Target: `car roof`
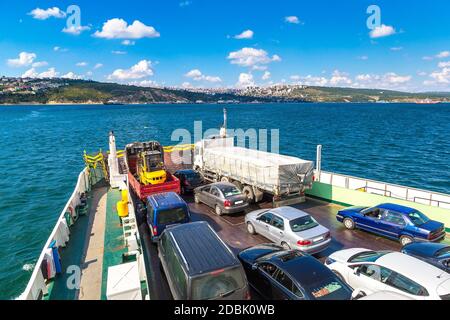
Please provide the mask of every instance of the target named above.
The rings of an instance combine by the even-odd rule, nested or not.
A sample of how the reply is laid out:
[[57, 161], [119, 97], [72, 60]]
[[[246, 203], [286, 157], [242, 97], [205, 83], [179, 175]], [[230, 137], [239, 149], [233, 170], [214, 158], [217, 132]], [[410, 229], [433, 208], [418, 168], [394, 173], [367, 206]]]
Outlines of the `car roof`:
[[295, 280], [303, 286], [308, 286], [313, 284], [324, 278], [329, 278], [333, 275], [331, 271], [315, 258], [298, 250], [286, 251], [276, 252], [270, 255], [268, 262], [271, 262], [278, 267], [287, 273]]
[[185, 174], [192, 173], [199, 173], [195, 170], [191, 169], [181, 169], [183, 170], [179, 170], [175, 173]]
[[231, 251], [227, 245], [223, 242], [207, 222], [202, 221], [179, 225], [165, 230], [170, 233], [175, 241], [187, 271], [189, 275], [194, 276], [234, 266], [240, 266], [240, 262]]
[[220, 188], [222, 186], [229, 186], [236, 187], [233, 183], [227, 182], [216, 182], [209, 185], [210, 186], [215, 186]]
[[436, 287], [447, 279], [450, 279], [450, 274], [448, 274], [436, 267], [421, 260], [399, 252], [391, 252], [380, 257], [376, 262], [378, 264], [403, 275], [414, 281], [416, 281], [423, 285]]
[[177, 208], [181, 206], [186, 206], [185, 202], [178, 194], [173, 192], [168, 192], [170, 193], [165, 193], [155, 194], [148, 197], [148, 202], [156, 209], [168, 209]]
[[298, 218], [306, 216], [309, 216], [309, 214], [301, 210], [292, 207], [286, 206], [285, 207], [281, 207], [273, 209], [267, 210], [270, 212], [278, 215], [288, 220], [292, 220]]
[[417, 211], [416, 209], [400, 205], [396, 204], [389, 203], [385, 203], [385, 204], [378, 205], [377, 208], [380, 208], [395, 211], [401, 213], [406, 214]]

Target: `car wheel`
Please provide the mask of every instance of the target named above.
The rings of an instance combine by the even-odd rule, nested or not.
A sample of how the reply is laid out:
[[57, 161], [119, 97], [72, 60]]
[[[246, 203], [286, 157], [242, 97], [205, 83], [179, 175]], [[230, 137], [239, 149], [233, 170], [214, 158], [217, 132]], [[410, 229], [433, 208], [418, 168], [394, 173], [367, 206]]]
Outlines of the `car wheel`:
[[284, 250], [290, 250], [291, 248], [286, 242], [282, 242], [281, 245], [282, 246]]
[[252, 223], [250, 222], [247, 223], [247, 228], [248, 232], [252, 235], [255, 235], [256, 233], [255, 229]]
[[218, 216], [222, 216], [223, 215], [222, 208], [221, 210], [220, 206], [217, 205], [215, 208], [215, 211]]
[[200, 204], [201, 202], [198, 195], [195, 195], [194, 198], [196, 204]]
[[245, 196], [246, 196], [247, 200], [248, 203], [250, 204], [254, 203], [255, 197], [252, 187], [247, 185], [248, 186], [244, 186], [242, 191]]
[[401, 236], [400, 238], [400, 242], [402, 246], [407, 246], [405, 245], [409, 244], [413, 242], [413, 239], [410, 237], [408, 236]]
[[355, 224], [353, 220], [349, 218], [345, 218], [343, 222], [345, 227], [350, 230], [356, 229], [355, 228]]

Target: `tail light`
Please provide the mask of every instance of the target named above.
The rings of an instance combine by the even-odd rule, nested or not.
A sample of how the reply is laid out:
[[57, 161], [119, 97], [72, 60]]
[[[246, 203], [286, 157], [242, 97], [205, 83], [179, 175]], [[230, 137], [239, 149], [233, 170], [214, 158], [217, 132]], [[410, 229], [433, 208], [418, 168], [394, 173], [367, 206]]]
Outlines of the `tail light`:
[[245, 294], [245, 300], [251, 300], [251, 294], [249, 290], [247, 290]]
[[224, 206], [227, 207], [231, 207], [232, 205], [231, 201], [227, 200], [224, 201]]
[[156, 226], [154, 226], [153, 229], [153, 235], [156, 236], [158, 235], [158, 230]]
[[300, 240], [296, 243], [300, 246], [307, 246], [313, 243], [309, 240]]
[[216, 276], [224, 272], [226, 270], [224, 269], [220, 269], [215, 271], [214, 271], [210, 273], [210, 275], [215, 276]]
[[331, 237], [331, 233], [329, 232], [328, 231], [325, 235], [325, 239], [327, 239]]

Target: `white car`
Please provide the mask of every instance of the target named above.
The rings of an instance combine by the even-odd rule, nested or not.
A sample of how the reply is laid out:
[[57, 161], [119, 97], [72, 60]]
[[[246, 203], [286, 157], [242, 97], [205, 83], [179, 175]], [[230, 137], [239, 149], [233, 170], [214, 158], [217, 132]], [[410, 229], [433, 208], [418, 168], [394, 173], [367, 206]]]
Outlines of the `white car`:
[[370, 295], [382, 291], [388, 291], [404, 295], [415, 300], [450, 300], [450, 275], [432, 265], [418, 259], [399, 252], [385, 251], [373, 251], [368, 249], [354, 248], [335, 252], [326, 259], [325, 265], [350, 285], [355, 291], [357, 290], [366, 295]]
[[368, 296], [364, 296], [358, 299], [359, 300], [377, 300], [379, 301], [394, 300], [398, 301], [403, 300], [415, 300], [403, 294], [400, 294], [388, 291], [379, 291], [379, 292], [372, 294]]

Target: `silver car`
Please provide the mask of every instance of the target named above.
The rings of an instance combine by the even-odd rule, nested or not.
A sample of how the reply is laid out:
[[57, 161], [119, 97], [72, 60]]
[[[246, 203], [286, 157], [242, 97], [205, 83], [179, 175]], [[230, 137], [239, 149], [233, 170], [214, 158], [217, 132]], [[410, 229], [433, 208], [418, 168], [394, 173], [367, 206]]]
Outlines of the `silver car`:
[[247, 198], [234, 184], [226, 182], [218, 182], [195, 189], [195, 202], [198, 204], [203, 203], [214, 209], [217, 215], [230, 214], [236, 213], [244, 211], [248, 206]]
[[287, 249], [298, 249], [311, 254], [317, 253], [326, 249], [329, 245], [331, 241], [331, 235], [328, 229], [318, 223], [315, 219], [305, 212], [291, 207], [281, 207], [274, 209], [267, 209], [254, 211], [246, 215], [245, 221], [247, 226], [247, 229], [250, 234], [259, 234], [280, 245]]

